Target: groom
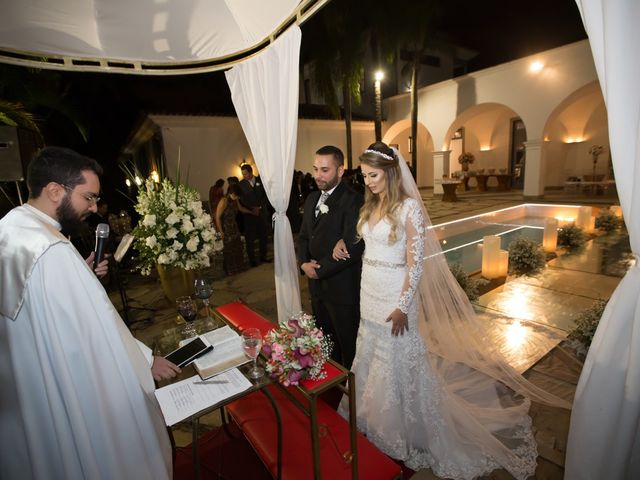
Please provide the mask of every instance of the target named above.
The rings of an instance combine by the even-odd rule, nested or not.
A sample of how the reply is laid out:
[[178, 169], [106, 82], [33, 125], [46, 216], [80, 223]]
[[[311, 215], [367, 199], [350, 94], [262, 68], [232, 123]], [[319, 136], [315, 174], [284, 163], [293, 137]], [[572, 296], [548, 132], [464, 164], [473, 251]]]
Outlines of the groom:
[[[364, 246], [362, 241], [354, 244], [359, 210], [363, 202], [363, 196], [351, 190], [341, 179], [344, 172], [344, 155], [339, 148], [332, 146], [324, 146], [316, 152], [313, 166], [314, 178], [319, 190], [311, 193], [306, 199], [302, 223], [298, 243], [298, 256], [302, 272], [308, 277], [313, 311], [318, 325], [325, 333], [330, 335], [334, 343], [332, 358], [347, 368], [350, 368], [354, 357], [357, 332], [360, 317], [359, 310], [359, 297], [361, 266], [361, 258]], [[332, 258], [332, 249], [340, 238], [346, 241], [351, 257], [344, 261], [337, 261]]]

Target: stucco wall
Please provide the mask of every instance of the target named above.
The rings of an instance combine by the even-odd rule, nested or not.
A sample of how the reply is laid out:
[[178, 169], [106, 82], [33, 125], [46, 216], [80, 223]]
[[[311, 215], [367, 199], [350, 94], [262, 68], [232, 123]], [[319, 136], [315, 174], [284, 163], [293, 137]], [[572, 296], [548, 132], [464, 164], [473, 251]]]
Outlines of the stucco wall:
[[[174, 178], [177, 167], [179, 151], [182, 175], [189, 173], [189, 184], [200, 192], [203, 199], [207, 199], [209, 187], [219, 178], [225, 179], [230, 176], [241, 178], [240, 165], [245, 161], [253, 166], [255, 172], [259, 173], [238, 119], [233, 117], [179, 116], [151, 115], [150, 119], [160, 127], [164, 143], [168, 176]], [[336, 145], [344, 151], [346, 147], [344, 132], [344, 122], [340, 121], [300, 119], [298, 126], [298, 136], [295, 169], [310, 173], [312, 169], [314, 153], [317, 149], [326, 144]], [[354, 162], [357, 167], [357, 157], [374, 139], [373, 122], [352, 122]]]

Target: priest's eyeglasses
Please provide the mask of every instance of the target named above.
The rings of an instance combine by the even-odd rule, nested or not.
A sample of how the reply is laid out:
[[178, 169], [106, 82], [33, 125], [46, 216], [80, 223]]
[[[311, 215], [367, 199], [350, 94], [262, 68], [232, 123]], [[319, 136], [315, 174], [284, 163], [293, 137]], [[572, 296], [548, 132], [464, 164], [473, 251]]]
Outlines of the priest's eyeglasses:
[[[95, 195], [96, 194], [88, 193], [82, 193], [78, 192], [88, 203], [90, 206], [95, 205], [100, 201], [100, 197]], [[72, 192], [74, 192], [74, 189], [66, 185], [62, 184], [59, 185], [63, 186], [67, 191]]]

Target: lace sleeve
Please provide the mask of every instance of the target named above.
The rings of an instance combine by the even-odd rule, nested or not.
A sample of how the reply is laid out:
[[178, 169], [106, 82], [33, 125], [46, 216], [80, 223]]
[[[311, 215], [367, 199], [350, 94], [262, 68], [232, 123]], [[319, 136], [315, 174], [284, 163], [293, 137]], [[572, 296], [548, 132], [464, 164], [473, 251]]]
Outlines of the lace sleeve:
[[398, 307], [403, 313], [407, 314], [423, 272], [424, 259], [424, 233], [425, 223], [421, 208], [416, 202], [411, 202], [404, 224], [406, 236], [406, 259], [407, 269], [405, 275], [402, 292], [399, 298]]

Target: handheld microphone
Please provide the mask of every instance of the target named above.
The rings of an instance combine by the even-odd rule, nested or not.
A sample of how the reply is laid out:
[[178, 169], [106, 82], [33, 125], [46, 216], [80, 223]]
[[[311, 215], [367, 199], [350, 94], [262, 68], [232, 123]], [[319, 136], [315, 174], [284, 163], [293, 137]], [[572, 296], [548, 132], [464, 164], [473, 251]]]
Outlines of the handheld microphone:
[[101, 223], [97, 225], [96, 232], [95, 255], [93, 263], [93, 269], [94, 271], [102, 260], [104, 255], [106, 245], [109, 235], [109, 225], [105, 223]]

